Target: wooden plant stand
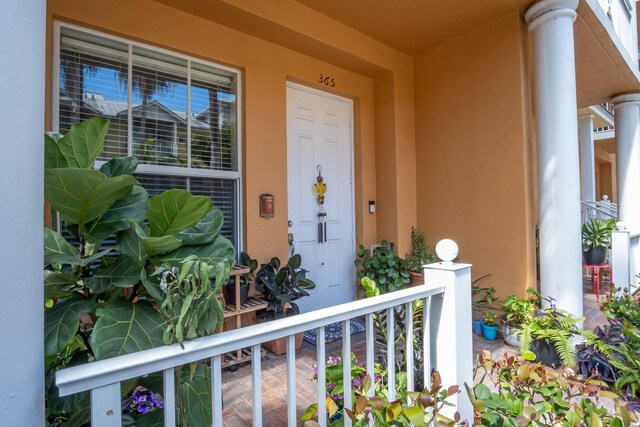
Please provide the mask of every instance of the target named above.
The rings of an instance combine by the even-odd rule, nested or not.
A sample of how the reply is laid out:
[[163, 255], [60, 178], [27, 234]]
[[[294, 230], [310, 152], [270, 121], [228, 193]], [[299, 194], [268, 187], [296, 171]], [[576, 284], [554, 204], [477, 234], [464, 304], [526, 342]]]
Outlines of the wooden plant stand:
[[[245, 304], [235, 306], [230, 304], [225, 304], [224, 319], [235, 317], [235, 329], [242, 328], [242, 315], [253, 312], [267, 307], [267, 303], [259, 298], [253, 297], [249, 297]], [[232, 367], [240, 363], [250, 361], [251, 357], [251, 349], [247, 348], [243, 348], [232, 352], [227, 353], [223, 356], [222, 367]], [[235, 302], [240, 303], [240, 279], [241, 275], [249, 273], [249, 267], [236, 265], [232, 270], [230, 275], [235, 281]]]

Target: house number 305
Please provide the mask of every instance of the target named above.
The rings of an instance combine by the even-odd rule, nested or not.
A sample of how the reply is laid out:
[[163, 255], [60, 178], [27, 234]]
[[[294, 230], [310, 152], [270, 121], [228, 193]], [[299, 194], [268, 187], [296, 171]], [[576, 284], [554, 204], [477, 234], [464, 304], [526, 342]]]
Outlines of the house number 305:
[[326, 77], [322, 74], [320, 74], [320, 79], [316, 82], [318, 83], [326, 85], [324, 86], [335, 87], [335, 83], [334, 78], [328, 77], [329, 76]]

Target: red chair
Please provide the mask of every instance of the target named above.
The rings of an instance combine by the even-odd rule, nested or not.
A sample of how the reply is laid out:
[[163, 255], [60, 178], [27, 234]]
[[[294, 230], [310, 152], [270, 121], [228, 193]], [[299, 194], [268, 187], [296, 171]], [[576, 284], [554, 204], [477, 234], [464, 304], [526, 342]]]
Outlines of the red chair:
[[[583, 264], [583, 267], [587, 268], [587, 272], [590, 273], [591, 278], [592, 290], [596, 295], [598, 302], [600, 299], [600, 288], [602, 272], [603, 269], [609, 269], [610, 287], [610, 293], [611, 291], [611, 284], [612, 270], [609, 264], [593, 265]], [[595, 276], [595, 281], [593, 280]]]

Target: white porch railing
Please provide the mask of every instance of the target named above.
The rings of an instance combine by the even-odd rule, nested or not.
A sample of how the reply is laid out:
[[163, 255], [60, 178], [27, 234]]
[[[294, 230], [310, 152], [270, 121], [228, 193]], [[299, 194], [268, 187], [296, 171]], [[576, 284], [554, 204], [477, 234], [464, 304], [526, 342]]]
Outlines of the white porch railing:
[[[210, 360], [211, 374], [213, 426], [221, 427], [223, 399], [221, 376], [221, 364], [224, 353], [247, 347], [252, 348], [253, 414], [253, 426], [262, 426], [262, 405], [260, 343], [287, 336], [287, 377], [288, 425], [296, 425], [296, 379], [294, 334], [311, 329], [317, 329], [318, 401], [318, 414], [325, 414], [325, 326], [341, 320], [345, 332], [350, 326], [350, 319], [362, 316], [366, 317], [366, 370], [371, 374], [374, 370], [374, 342], [373, 313], [387, 309], [387, 320], [393, 321], [392, 308], [405, 304], [410, 316], [413, 301], [424, 299], [424, 349], [413, 349], [413, 340], [407, 340], [407, 354], [413, 354], [414, 350], [423, 352], [425, 385], [429, 383], [432, 369], [440, 371], [443, 385], [472, 383], [471, 285], [469, 265], [440, 263], [425, 266], [425, 285], [261, 324], [255, 325], [185, 342], [184, 349], [176, 344], [95, 362], [59, 371], [56, 375], [56, 383], [62, 396], [89, 390], [91, 397], [91, 426], [96, 427], [121, 427], [121, 381], [157, 372], [164, 372], [164, 426], [169, 427], [175, 426], [175, 395], [174, 368], [196, 361]], [[451, 399], [455, 406], [450, 415], [457, 409], [464, 419], [472, 420], [472, 408], [467, 397]], [[345, 362], [343, 378], [350, 378], [344, 382], [344, 406], [351, 409], [351, 365]], [[393, 396], [395, 392], [394, 352], [388, 352], [389, 395]], [[342, 360], [350, 360], [350, 333], [344, 333], [342, 353]], [[406, 357], [408, 384], [413, 384], [413, 357]], [[388, 348], [393, 348], [394, 335], [389, 333]], [[327, 426], [327, 418], [322, 416], [318, 421], [323, 426]], [[394, 330], [391, 323], [386, 330]]]
[[618, 215], [618, 209], [617, 204], [610, 202], [606, 196], [604, 196], [603, 200], [594, 202], [595, 201], [581, 201], [581, 212], [582, 224], [596, 217], [599, 220], [617, 219]]

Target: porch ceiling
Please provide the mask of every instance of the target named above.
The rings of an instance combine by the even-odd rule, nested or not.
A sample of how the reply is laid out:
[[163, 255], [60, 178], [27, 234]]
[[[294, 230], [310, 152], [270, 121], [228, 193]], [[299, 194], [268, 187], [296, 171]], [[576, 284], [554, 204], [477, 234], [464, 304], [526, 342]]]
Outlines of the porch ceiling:
[[[578, 17], [574, 26], [576, 61], [577, 99], [579, 107], [585, 107], [609, 101], [612, 96], [623, 93], [640, 91], [640, 75], [637, 70], [639, 64], [635, 64], [636, 73], [632, 71], [626, 57], [621, 54], [616, 44], [621, 45], [617, 38], [612, 39], [613, 26], [595, 0], [586, 0], [580, 2], [578, 9]], [[605, 25], [600, 24], [604, 21]]]
[[[221, 24], [306, 54], [312, 53], [315, 57], [369, 76], [379, 75], [383, 70], [375, 55], [364, 56], [354, 53], [367, 43], [362, 38], [378, 42], [378, 49], [411, 56], [473, 30], [515, 12], [522, 13], [537, 0], [481, 0], [467, 1], [459, 7], [453, 7], [450, 0], [287, 0], [257, 2], [251, 0], [154, 0], [166, 5]], [[574, 28], [576, 59], [577, 98], [579, 108], [608, 101], [612, 96], [623, 93], [640, 91], [640, 73], [631, 70], [627, 57], [622, 55], [618, 49], [620, 41], [612, 41], [613, 27], [596, 0], [581, 0], [578, 10], [578, 16]], [[348, 38], [352, 49], [343, 49], [344, 37], [334, 37], [335, 30], [349, 28], [352, 34]]]
[[456, 36], [487, 24], [515, 11], [522, 11], [535, 1], [529, 0], [496, 0], [468, 1], [459, 4], [459, 7], [453, 7], [451, 0], [335, 0], [294, 0], [299, 3], [361, 32], [407, 54], [416, 54]]

